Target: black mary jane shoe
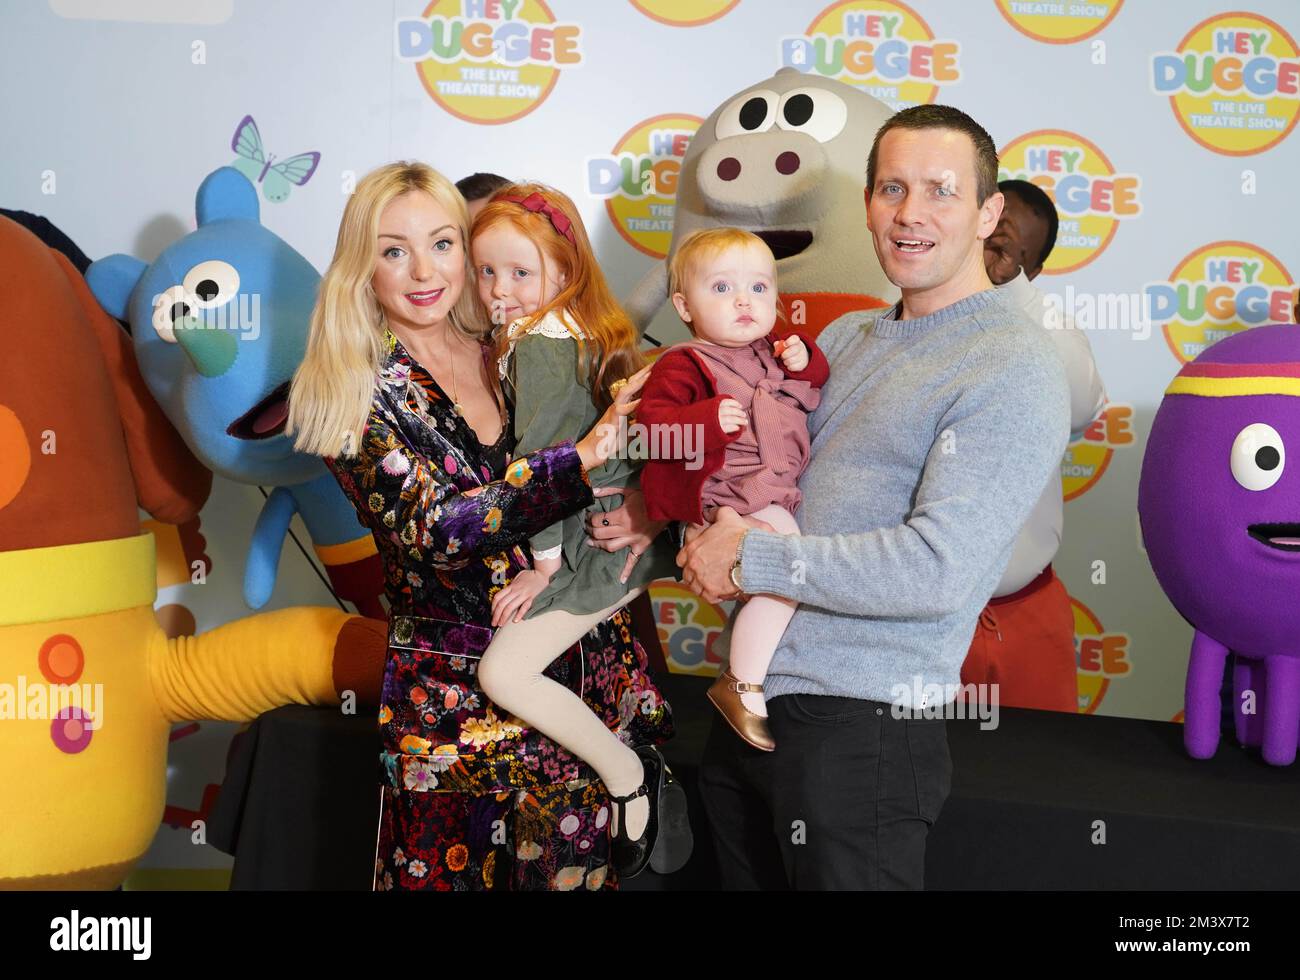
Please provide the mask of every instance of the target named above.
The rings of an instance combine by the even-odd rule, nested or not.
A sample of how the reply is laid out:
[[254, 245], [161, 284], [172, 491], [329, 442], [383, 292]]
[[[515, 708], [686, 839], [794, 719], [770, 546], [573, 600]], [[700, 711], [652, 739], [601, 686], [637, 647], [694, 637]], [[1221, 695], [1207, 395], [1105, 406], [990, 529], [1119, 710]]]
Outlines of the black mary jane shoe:
[[[611, 840], [611, 862], [621, 878], [633, 878], [649, 864], [656, 873], [669, 874], [679, 870], [689, 858], [693, 848], [693, 839], [689, 824], [685, 792], [676, 781], [657, 748], [646, 744], [635, 749], [643, 764], [645, 779], [635, 792], [622, 796], [610, 796], [619, 826]], [[626, 831], [626, 805], [641, 796], [649, 796], [649, 815], [645, 830], [637, 840], [629, 840]]]

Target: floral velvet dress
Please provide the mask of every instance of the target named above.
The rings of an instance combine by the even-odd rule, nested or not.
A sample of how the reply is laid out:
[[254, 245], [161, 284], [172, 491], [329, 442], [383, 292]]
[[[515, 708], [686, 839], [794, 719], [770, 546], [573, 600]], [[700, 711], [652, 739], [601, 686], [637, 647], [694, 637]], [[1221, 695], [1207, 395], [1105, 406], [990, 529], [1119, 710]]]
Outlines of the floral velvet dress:
[[[384, 563], [390, 611], [388, 649], [379, 713], [382, 786], [374, 888], [380, 889], [486, 890], [593, 890], [617, 887], [609, 859], [609, 805], [604, 785], [585, 763], [485, 698], [475, 678], [478, 661], [491, 639], [491, 598], [528, 564], [524, 549], [533, 534], [593, 504], [590, 486], [571, 441], [511, 460], [508, 423], [495, 446], [483, 446], [434, 380], [390, 333], [359, 455], [325, 459], [374, 537]], [[647, 674], [645, 653], [633, 637], [629, 613], [621, 609], [558, 659], [546, 674], [569, 687], [628, 745], [660, 743], [672, 736], [671, 710]]]

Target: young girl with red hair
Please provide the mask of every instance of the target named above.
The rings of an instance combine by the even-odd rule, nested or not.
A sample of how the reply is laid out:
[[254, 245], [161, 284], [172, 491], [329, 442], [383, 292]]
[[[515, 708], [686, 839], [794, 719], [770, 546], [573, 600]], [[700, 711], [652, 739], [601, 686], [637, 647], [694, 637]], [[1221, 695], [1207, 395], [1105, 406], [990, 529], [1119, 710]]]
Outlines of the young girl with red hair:
[[[673, 553], [662, 538], [641, 555], [605, 552], [585, 545], [584, 515], [578, 514], [552, 525], [529, 541], [534, 569], [521, 573], [492, 596], [495, 634], [478, 667], [478, 680], [486, 695], [581, 758], [600, 775], [614, 804], [612, 863], [624, 878], [637, 874], [652, 858], [655, 871], [669, 873], [684, 864], [692, 846], [683, 795], [654, 746], [631, 747], [604, 725], [578, 696], [542, 672], [591, 629], [659, 578], [676, 574]], [[480, 295], [496, 327], [496, 349], [501, 376], [515, 399], [516, 453], [523, 454], [584, 434], [612, 401], [611, 387], [644, 367], [636, 330], [611, 293], [599, 267], [577, 210], [566, 195], [539, 184], [518, 184], [499, 190], [476, 216], [471, 231], [471, 249]], [[612, 459], [603, 469], [589, 473], [594, 486], [635, 486], [638, 478], [629, 461]], [[595, 506], [612, 510], [613, 497], [601, 497]], [[619, 706], [630, 718], [640, 709], [636, 703]]]

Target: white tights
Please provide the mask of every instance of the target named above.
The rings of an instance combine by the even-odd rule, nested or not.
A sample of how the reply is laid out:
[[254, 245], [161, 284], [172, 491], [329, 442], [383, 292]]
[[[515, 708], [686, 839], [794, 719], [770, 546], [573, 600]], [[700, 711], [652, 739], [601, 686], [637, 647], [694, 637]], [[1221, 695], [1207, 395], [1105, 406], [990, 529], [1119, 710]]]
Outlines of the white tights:
[[[591, 765], [612, 795], [625, 795], [636, 790], [644, 778], [643, 764], [635, 752], [618, 738], [577, 694], [542, 673], [553, 661], [596, 626], [645, 590], [637, 587], [608, 608], [584, 616], [557, 609], [499, 627], [481, 659], [477, 675], [482, 690], [493, 702], [531, 725]], [[648, 799], [642, 796], [626, 805], [628, 836], [638, 839], [649, 819]]]

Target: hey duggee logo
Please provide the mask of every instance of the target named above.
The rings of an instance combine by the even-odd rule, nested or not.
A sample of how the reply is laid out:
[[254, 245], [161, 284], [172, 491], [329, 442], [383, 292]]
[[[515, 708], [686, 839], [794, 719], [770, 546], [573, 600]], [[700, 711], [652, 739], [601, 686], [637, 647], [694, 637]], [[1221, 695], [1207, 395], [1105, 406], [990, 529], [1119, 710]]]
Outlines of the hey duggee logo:
[[671, 672], [713, 676], [720, 671], [721, 658], [714, 650], [714, 644], [726, 625], [727, 615], [722, 608], [700, 598], [674, 580], [666, 579], [652, 583], [650, 594], [658, 635]]
[[647, 16], [666, 25], [677, 27], [689, 27], [702, 25], [719, 19], [736, 7], [740, 0], [631, 0], [632, 6]]
[[1055, 44], [1070, 44], [1089, 38], [1103, 30], [1115, 17], [1124, 0], [1098, 0], [1062, 2], [1043, 2], [1039, 0], [995, 0], [1000, 13], [1016, 30], [1037, 41]]
[[696, 116], [683, 114], [665, 114], [652, 117], [637, 124], [621, 137], [609, 155], [588, 158], [586, 178], [588, 195], [605, 199], [607, 214], [620, 236], [634, 248], [651, 257], [662, 259], [668, 255], [672, 234], [678, 180], [682, 162], [692, 137], [703, 120]]
[[1175, 115], [1185, 132], [1203, 147], [1224, 155], [1249, 155], [1264, 151], [1280, 143], [1294, 128], [1300, 108], [1300, 62], [1296, 42], [1280, 25], [1254, 13], [1236, 12], [1214, 16], [1193, 27], [1174, 50], [1151, 55], [1152, 88], [1155, 94], [1168, 96]]
[[1270, 253], [1254, 245], [1237, 241], [1220, 241], [1201, 247], [1182, 260], [1166, 281], [1147, 284], [1144, 292], [1151, 320], [1161, 324], [1167, 344], [1181, 364], [1195, 359], [1206, 347], [1231, 334], [1266, 323], [1291, 322], [1294, 314], [1295, 283], [1286, 268]]
[[1112, 680], [1125, 677], [1131, 673], [1132, 665], [1129, 659], [1131, 637], [1127, 633], [1107, 631], [1092, 610], [1072, 596], [1070, 600], [1074, 619], [1079, 713], [1094, 714], [1104, 698]]
[[1089, 425], [1080, 438], [1070, 443], [1064, 455], [1061, 465], [1063, 499], [1068, 502], [1082, 495], [1098, 483], [1106, 471], [1115, 451], [1132, 445], [1134, 439], [1132, 431], [1133, 406], [1126, 404], [1108, 403], [1102, 414]]
[[1141, 179], [1134, 174], [1118, 173], [1105, 154], [1092, 142], [1077, 134], [1062, 130], [1041, 130], [1026, 134], [1012, 141], [1000, 151], [999, 180], [1024, 179], [1041, 187], [1055, 203], [1060, 223], [1055, 247], [1043, 267], [1043, 272], [1056, 274], [1074, 271], [1090, 263], [1110, 244], [1120, 223], [1141, 215]]
[[780, 43], [780, 65], [864, 88], [871, 95], [896, 110], [918, 104], [935, 102], [941, 86], [961, 80], [959, 43], [951, 40], [937, 40], [926, 22], [906, 4], [881, 0], [845, 0], [831, 5], [817, 15], [802, 36], [784, 37]]
[[470, 123], [498, 124], [518, 119], [534, 110], [552, 91], [562, 70], [582, 65], [581, 29], [577, 24], [557, 22], [544, 0], [433, 0], [420, 17], [400, 19], [396, 24], [397, 57], [415, 64], [421, 80], [432, 99], [451, 114]]

